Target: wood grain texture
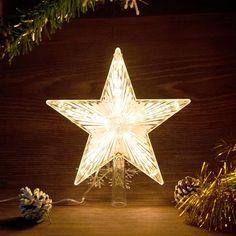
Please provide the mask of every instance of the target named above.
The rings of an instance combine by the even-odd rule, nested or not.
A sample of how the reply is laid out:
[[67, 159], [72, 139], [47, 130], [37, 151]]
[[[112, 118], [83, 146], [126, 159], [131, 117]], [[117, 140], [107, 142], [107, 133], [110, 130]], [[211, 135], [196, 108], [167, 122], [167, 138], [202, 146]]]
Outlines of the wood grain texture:
[[[198, 15], [184, 15], [102, 19], [84, 19], [72, 21], [55, 34], [51, 41], [46, 40], [29, 55], [16, 58], [11, 66], [4, 62], [0, 66], [0, 178], [0, 199], [17, 194], [21, 186], [40, 187], [51, 195], [55, 200], [66, 197], [79, 199], [87, 185], [72, 186], [88, 135], [45, 104], [46, 99], [91, 99], [100, 97], [115, 47], [119, 46], [122, 50], [137, 98], [190, 98], [192, 103], [152, 132], [150, 136], [165, 183], [162, 187], [142, 174], [134, 179], [132, 188], [128, 193], [128, 203], [134, 206], [155, 206], [172, 204], [174, 187], [177, 181], [187, 175], [196, 175], [203, 161], [214, 162], [212, 147], [218, 139], [235, 132], [236, 104], [235, 82], [236, 76], [236, 16], [229, 14], [202, 14]], [[89, 201], [98, 202], [102, 205], [110, 201], [110, 187], [104, 187], [100, 190], [94, 189], [89, 196]]]

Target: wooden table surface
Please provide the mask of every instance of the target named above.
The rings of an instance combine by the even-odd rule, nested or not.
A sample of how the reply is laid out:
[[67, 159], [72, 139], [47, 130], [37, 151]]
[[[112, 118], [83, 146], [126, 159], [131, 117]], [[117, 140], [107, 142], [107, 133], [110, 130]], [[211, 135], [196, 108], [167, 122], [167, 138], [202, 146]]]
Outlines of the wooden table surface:
[[165, 206], [151, 207], [133, 207], [129, 206], [125, 208], [115, 208], [106, 204], [95, 204], [88, 206], [66, 207], [55, 207], [53, 210], [50, 218], [51, 222], [49, 220], [37, 225], [33, 225], [24, 221], [16, 210], [10, 209], [5, 207], [0, 209], [0, 230], [1, 236], [10, 235], [23, 236], [103, 236], [107, 235], [112, 236], [153, 236], [157, 235], [164, 236], [209, 236], [213, 235], [217, 236], [230, 235], [225, 233], [217, 233], [195, 227], [185, 224], [182, 218], [178, 217], [177, 210], [172, 207]]
[[55, 208], [52, 218], [52, 224], [46, 223], [26, 230], [13, 230], [5, 221], [17, 214], [17, 210], [11, 205], [9, 209], [3, 204], [0, 205], [1, 225], [5, 233], [28, 235], [175, 235], [208, 235], [208, 232], [187, 226], [178, 217], [173, 205], [173, 189], [178, 180], [188, 175], [194, 176], [198, 174], [203, 161], [214, 163], [214, 153], [212, 149], [216, 141], [223, 137], [235, 134], [236, 82], [236, 17], [232, 14], [195, 14], [183, 15], [74, 20], [67, 24], [49, 40], [45, 41], [30, 54], [16, 58], [10, 67], [5, 61], [0, 64], [0, 180], [0, 199], [17, 195], [21, 187], [25, 186], [41, 188], [55, 200], [68, 197], [79, 199], [87, 186], [86, 182], [76, 187], [73, 183], [88, 135], [45, 104], [46, 99], [98, 99], [101, 94], [114, 50], [117, 46], [121, 48], [137, 98], [190, 98], [192, 103], [152, 132], [150, 137], [165, 183], [162, 187], [143, 174], [134, 178], [132, 186], [128, 193], [128, 207], [123, 209], [113, 209], [109, 205], [111, 195], [109, 186], [92, 190], [88, 198], [89, 206], [74, 208]]

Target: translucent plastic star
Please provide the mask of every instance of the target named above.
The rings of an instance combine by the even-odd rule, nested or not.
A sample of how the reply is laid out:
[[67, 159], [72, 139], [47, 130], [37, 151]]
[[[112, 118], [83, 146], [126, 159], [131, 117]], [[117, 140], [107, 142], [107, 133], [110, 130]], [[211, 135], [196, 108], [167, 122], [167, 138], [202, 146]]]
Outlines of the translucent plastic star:
[[123, 58], [120, 49], [116, 48], [107, 78], [100, 100], [48, 100], [47, 104], [84, 130], [89, 134], [87, 142], [74, 183], [78, 185], [87, 178], [109, 162], [119, 153], [129, 162], [137, 168], [160, 184], [164, 183], [162, 177], [148, 134], [150, 132], [177, 112], [190, 103], [190, 99], [137, 99], [134, 92]]

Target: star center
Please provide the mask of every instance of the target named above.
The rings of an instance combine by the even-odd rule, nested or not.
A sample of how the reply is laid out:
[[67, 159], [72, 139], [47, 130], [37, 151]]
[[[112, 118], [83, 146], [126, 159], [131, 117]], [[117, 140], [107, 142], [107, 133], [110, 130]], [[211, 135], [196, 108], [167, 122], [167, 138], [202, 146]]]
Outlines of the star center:
[[131, 125], [130, 121], [128, 120], [126, 115], [122, 114], [113, 114], [108, 117], [107, 129], [108, 131], [113, 133], [117, 138], [119, 138], [123, 137], [123, 135], [130, 131]]

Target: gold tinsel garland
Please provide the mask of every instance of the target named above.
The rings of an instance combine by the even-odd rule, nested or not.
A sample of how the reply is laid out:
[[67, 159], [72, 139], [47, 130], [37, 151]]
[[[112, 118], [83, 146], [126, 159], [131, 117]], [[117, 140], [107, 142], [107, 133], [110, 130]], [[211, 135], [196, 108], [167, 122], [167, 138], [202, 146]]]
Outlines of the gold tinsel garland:
[[234, 232], [236, 229], [236, 140], [231, 138], [226, 140], [222, 140], [216, 145], [215, 150], [217, 151], [216, 160], [217, 165], [215, 171], [210, 171], [208, 168], [208, 164], [203, 163], [199, 179], [200, 184], [198, 190], [194, 193], [189, 194], [181, 199], [177, 204], [178, 209], [181, 211], [180, 216], [185, 215], [188, 223], [200, 227], [210, 230]]

